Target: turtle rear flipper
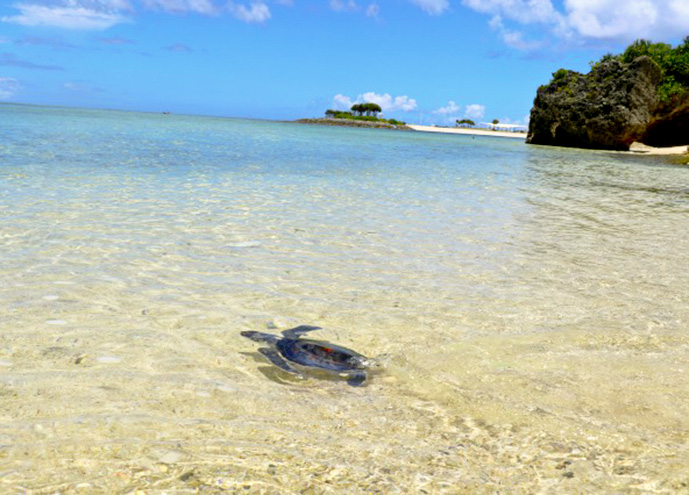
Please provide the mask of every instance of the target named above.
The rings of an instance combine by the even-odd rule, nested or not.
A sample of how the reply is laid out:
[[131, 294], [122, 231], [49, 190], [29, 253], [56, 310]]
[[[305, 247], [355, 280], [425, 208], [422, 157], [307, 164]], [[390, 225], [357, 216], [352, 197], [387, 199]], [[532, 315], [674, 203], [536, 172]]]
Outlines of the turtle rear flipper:
[[355, 372], [350, 374], [349, 373], [347, 380], [348, 385], [353, 386], [362, 386], [367, 377], [365, 372]]
[[282, 333], [285, 338], [292, 339], [296, 339], [300, 337], [300, 336], [309, 332], [322, 329], [322, 327], [305, 325], [301, 325], [294, 328], [283, 331]]
[[273, 364], [285, 371], [297, 375], [301, 375], [301, 373], [288, 364], [280, 355], [275, 349], [267, 348], [259, 348], [258, 351], [262, 354]]

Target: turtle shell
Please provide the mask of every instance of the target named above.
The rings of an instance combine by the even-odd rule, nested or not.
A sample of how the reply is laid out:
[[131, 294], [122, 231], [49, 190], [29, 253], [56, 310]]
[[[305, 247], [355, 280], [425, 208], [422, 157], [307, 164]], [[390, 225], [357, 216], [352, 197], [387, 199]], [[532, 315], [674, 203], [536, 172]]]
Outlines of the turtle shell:
[[306, 339], [282, 339], [275, 343], [277, 348], [284, 358], [294, 363], [304, 366], [313, 367], [339, 372], [344, 372], [365, 369], [367, 366], [368, 359], [364, 356], [346, 348], [325, 342]]

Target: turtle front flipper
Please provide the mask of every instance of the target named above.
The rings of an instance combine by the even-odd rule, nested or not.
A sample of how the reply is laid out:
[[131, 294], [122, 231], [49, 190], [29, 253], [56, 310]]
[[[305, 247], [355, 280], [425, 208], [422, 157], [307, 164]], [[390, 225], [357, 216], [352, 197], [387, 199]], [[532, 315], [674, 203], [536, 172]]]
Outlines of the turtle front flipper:
[[301, 375], [300, 373], [286, 362], [275, 349], [267, 348], [259, 348], [258, 351], [266, 357], [271, 363], [285, 371], [294, 374]]
[[279, 339], [274, 335], [266, 333], [254, 331], [243, 331], [239, 334], [256, 342], [260, 342], [264, 343], [275, 344]]
[[348, 375], [347, 381], [348, 385], [353, 386], [362, 386], [367, 377], [365, 372], [360, 371], [358, 372], [354, 372]]
[[309, 332], [322, 329], [322, 327], [305, 325], [301, 325], [294, 328], [283, 331], [282, 333], [285, 338], [292, 339], [296, 339], [300, 337], [300, 336]]

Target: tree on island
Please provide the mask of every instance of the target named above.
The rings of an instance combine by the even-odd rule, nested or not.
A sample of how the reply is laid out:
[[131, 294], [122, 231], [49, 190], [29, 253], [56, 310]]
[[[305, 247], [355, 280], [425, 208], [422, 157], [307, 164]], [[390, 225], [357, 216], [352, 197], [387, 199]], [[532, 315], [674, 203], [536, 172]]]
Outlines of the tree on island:
[[499, 119], [494, 119], [492, 122], [493, 125], [495, 125], [499, 124]]
[[390, 124], [394, 126], [404, 126], [405, 122], [392, 119], [387, 119], [379, 118], [378, 114], [382, 111], [381, 107], [374, 103], [364, 103], [360, 104], [356, 104], [351, 107], [351, 111], [347, 111], [331, 109], [325, 110], [325, 115], [326, 119], [351, 120], [355, 120], [371, 122], [376, 122]]
[[461, 120], [456, 120], [456, 124], [459, 126], [466, 126], [473, 127], [476, 125], [474, 121], [470, 119], [463, 119]]
[[351, 110], [355, 115], [362, 116], [372, 116], [376, 118], [378, 117], [378, 113], [382, 112], [382, 108], [378, 105], [374, 103], [363, 103], [352, 105]]
[[365, 105], [367, 105], [369, 114], [373, 114], [373, 116], [377, 118], [378, 114], [382, 112], [382, 108], [377, 104], [373, 103], [369, 103]]

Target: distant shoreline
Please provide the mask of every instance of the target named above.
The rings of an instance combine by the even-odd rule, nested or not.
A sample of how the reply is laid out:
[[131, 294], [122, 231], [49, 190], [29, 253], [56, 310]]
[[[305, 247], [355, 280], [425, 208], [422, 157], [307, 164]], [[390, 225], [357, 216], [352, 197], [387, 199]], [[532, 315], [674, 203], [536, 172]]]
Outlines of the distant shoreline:
[[305, 118], [294, 121], [298, 123], [320, 125], [373, 128], [382, 128], [387, 129], [437, 133], [456, 134], [477, 136], [504, 137], [521, 139], [525, 140], [527, 135], [525, 132], [515, 132], [499, 131], [487, 129], [465, 128], [453, 128], [411, 124], [399, 125], [395, 125], [385, 122], [364, 121], [360, 120], [331, 118]]
[[334, 126], [353, 127], [376, 128], [396, 130], [411, 130], [411, 127], [407, 125], [394, 125], [387, 122], [377, 121], [370, 121], [349, 119], [327, 118], [303, 118], [295, 121], [295, 122], [304, 124], [325, 125]]
[[[468, 128], [453, 128], [407, 124], [408, 127], [415, 131], [437, 133], [454, 134], [479, 136], [515, 138], [526, 140], [527, 133], [523, 132], [516, 132], [496, 131], [484, 129]], [[658, 156], [684, 156], [689, 154], [689, 146], [685, 146], [665, 147], [661, 148], [648, 146], [641, 143], [633, 143], [628, 151], [614, 152], [635, 155]]]
[[527, 133], [523, 132], [518, 132], [496, 131], [487, 129], [465, 128], [456, 128], [421, 125], [407, 124], [408, 127], [415, 131], [437, 133], [456, 134], [477, 136], [500, 137], [513, 138], [526, 140]]

